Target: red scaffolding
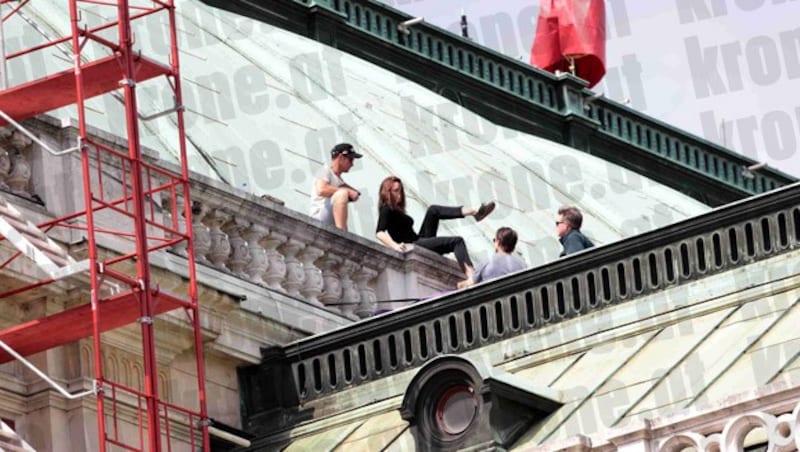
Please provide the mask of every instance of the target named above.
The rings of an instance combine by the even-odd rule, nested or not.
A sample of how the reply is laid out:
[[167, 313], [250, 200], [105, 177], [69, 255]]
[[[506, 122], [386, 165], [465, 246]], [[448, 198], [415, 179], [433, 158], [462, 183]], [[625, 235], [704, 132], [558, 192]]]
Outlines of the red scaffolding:
[[[4, 56], [2, 63], [48, 49], [69, 50], [74, 60], [72, 68], [0, 90], [0, 112], [5, 113], [0, 125], [12, 124], [57, 108], [74, 105], [77, 111], [85, 209], [36, 225], [42, 232], [62, 228], [83, 229], [87, 240], [90, 298], [87, 303], [0, 331], [0, 339], [24, 356], [85, 338], [92, 339], [99, 444], [101, 452], [113, 448], [156, 451], [172, 450], [178, 422], [192, 450], [209, 450], [210, 445], [192, 230], [190, 197], [174, 0], [131, 1], [125, 0], [63, 0], [69, 7], [70, 28], [65, 36]], [[154, 316], [175, 309], [184, 309], [193, 335], [197, 377], [197, 399], [189, 409], [166, 402], [159, 394], [154, 323]], [[173, 115], [177, 128], [180, 171], [170, 171], [143, 160], [139, 132], [141, 118], [137, 104], [137, 83], [161, 77], [170, 85], [176, 104], [157, 115]], [[139, 322], [141, 332], [143, 380], [139, 389], [114, 382], [104, 376], [101, 332]], [[125, 107], [127, 152], [121, 152], [87, 135], [87, 99], [116, 91]], [[150, 255], [170, 247], [181, 247], [188, 255], [188, 284], [185, 294], [167, 294], [151, 281]], [[156, 13], [164, 18], [169, 37], [169, 54], [166, 64], [142, 55], [134, 46], [133, 22]], [[98, 251], [98, 238], [105, 234], [129, 239], [133, 251], [112, 256]], [[135, 410], [138, 426], [138, 443], [121, 433], [117, 415], [124, 403]], [[0, 0], [0, 6], [6, 5], [4, 23], [22, 12], [30, 0]], [[49, 277], [0, 293], [0, 299], [51, 284], [57, 278]], [[104, 23], [90, 27], [82, 23], [83, 10], [88, 7], [103, 8]], [[115, 216], [116, 229], [97, 224], [96, 216], [101, 210], [104, 217]], [[111, 179], [122, 194], [110, 197], [105, 189]], [[102, 295], [109, 282], [122, 289], [111, 295]], [[22, 254], [18, 253], [0, 266], [0, 270]], [[0, 351], [0, 363], [13, 357]], [[95, 51], [85, 51], [90, 43]]]

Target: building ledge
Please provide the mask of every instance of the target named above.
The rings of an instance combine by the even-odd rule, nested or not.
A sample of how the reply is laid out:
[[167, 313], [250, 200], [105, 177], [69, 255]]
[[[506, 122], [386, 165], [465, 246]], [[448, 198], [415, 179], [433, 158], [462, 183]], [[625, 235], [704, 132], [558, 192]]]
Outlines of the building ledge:
[[[741, 201], [667, 227], [567, 257], [558, 261], [423, 303], [410, 308], [358, 323], [342, 329], [309, 338], [265, 352], [262, 364], [240, 370], [243, 393], [244, 417], [259, 417], [267, 408], [263, 399], [253, 398], [253, 389], [258, 385], [260, 393], [281, 394], [271, 407], [311, 407], [314, 400], [415, 369], [434, 357], [446, 354], [462, 354], [564, 321], [596, 312], [652, 294], [689, 284], [714, 274], [749, 265], [760, 260], [791, 252], [800, 246], [800, 185], [796, 184], [768, 194]], [[265, 387], [269, 375], [283, 376], [274, 387]]]

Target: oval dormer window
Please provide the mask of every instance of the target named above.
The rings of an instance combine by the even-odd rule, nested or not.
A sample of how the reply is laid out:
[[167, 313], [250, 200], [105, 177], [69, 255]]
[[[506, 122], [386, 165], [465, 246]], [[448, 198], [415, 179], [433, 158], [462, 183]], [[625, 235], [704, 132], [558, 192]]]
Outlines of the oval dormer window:
[[436, 404], [435, 411], [435, 417], [436, 425], [440, 431], [446, 435], [451, 435], [455, 436], [461, 434], [469, 428], [476, 416], [478, 411], [478, 403], [474, 389], [470, 386], [462, 384], [457, 384], [442, 392]]

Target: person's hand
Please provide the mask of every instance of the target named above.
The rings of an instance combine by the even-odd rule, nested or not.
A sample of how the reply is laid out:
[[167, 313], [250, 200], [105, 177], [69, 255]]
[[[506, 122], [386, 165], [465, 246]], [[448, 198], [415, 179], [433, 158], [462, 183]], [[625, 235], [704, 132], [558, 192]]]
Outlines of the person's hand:
[[394, 249], [399, 252], [403, 253], [412, 249], [413, 249], [413, 245], [402, 243], [397, 243]]
[[460, 281], [457, 284], [457, 289], [464, 289], [472, 286], [474, 283], [471, 278], [468, 278], [468, 279]]
[[358, 200], [360, 196], [360, 194], [358, 191], [351, 189], [349, 189], [349, 197], [350, 201], [354, 201], [353, 202]]

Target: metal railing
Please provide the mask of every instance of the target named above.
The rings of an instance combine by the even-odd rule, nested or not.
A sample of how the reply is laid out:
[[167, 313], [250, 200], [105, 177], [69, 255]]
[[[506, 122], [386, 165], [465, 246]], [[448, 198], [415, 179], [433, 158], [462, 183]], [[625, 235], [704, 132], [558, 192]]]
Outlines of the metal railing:
[[60, 394], [70, 400], [82, 398], [88, 396], [92, 396], [97, 394], [97, 382], [93, 380], [93, 388], [85, 391], [73, 394], [68, 391], [56, 382], [46, 374], [4, 342], [0, 340], [0, 346], [4, 351], [17, 360], [43, 380]]

